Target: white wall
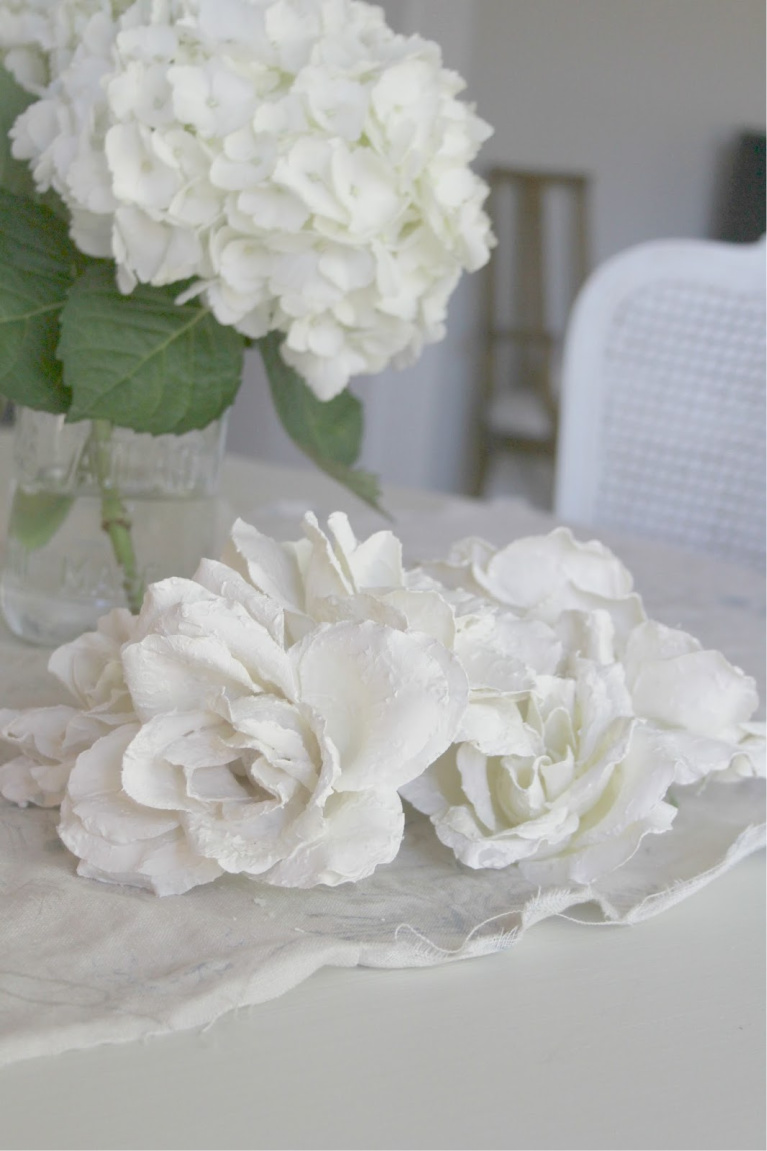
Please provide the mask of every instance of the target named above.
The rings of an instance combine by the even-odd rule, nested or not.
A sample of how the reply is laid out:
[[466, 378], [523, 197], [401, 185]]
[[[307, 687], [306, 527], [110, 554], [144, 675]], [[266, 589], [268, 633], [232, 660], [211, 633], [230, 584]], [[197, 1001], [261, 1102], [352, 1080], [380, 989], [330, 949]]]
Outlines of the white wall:
[[[587, 172], [592, 176], [592, 247], [595, 263], [633, 243], [666, 236], [706, 236], [710, 231], [717, 193], [717, 171], [725, 147], [740, 129], [764, 127], [764, 68], [765, 14], [762, 0], [389, 0], [384, 5], [393, 27], [404, 32], [418, 31], [441, 42], [446, 63], [461, 72], [469, 81], [468, 96], [497, 131], [481, 152], [478, 169], [494, 164]], [[471, 399], [479, 368], [479, 275], [464, 279], [452, 300], [447, 339], [426, 351], [415, 368], [358, 381], [354, 390], [364, 398], [366, 416], [365, 464], [393, 483], [461, 491], [468, 469]], [[254, 356], [233, 414], [229, 446], [280, 462], [300, 461], [272, 414], [265, 382]]]
[[739, 129], [764, 126], [765, 17], [763, 0], [479, 0], [474, 7], [478, 18], [473, 93], [483, 115], [496, 127], [483, 152], [483, 162], [582, 171], [593, 175], [593, 252], [596, 262], [633, 243], [663, 237], [706, 236], [712, 223], [717, 169], [723, 149]]

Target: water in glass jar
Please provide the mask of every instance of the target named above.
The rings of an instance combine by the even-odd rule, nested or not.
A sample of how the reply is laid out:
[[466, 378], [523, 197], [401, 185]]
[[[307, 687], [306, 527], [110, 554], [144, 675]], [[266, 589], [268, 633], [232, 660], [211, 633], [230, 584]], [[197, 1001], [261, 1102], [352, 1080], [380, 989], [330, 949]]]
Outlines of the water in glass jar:
[[[60, 505], [51, 504], [52, 534], [43, 540], [31, 538], [14, 529], [13, 504], [0, 587], [3, 614], [12, 632], [32, 643], [55, 646], [94, 628], [99, 617], [115, 607], [127, 605], [121, 571], [113, 556], [109, 538], [101, 527], [101, 501], [98, 495], [79, 494], [73, 498], [59, 496]], [[145, 584], [173, 575], [192, 576], [202, 555], [215, 556], [219, 550], [216, 529], [216, 501], [214, 497], [143, 495], [139, 498], [123, 500], [132, 523], [132, 535], [137, 562]], [[18, 485], [13, 498], [16, 505], [36, 494]]]

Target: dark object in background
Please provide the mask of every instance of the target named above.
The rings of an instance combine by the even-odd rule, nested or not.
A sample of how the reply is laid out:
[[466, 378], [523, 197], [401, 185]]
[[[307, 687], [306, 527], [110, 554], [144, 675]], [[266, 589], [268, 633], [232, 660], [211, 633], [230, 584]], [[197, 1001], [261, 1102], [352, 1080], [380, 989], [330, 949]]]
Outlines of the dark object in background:
[[729, 178], [722, 199], [719, 224], [715, 238], [723, 241], [739, 243], [756, 242], [766, 231], [765, 202], [767, 195], [765, 180], [765, 133], [748, 132], [739, 136], [733, 150]]
[[14, 421], [14, 406], [12, 402], [7, 400], [0, 394], [0, 426], [8, 425], [12, 425]]

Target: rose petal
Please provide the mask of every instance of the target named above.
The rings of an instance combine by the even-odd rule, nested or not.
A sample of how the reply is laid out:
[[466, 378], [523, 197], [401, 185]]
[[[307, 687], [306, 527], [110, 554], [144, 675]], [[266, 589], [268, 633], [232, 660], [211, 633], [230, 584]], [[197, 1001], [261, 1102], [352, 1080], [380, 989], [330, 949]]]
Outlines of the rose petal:
[[400, 786], [418, 774], [444, 751], [453, 738], [467, 701], [466, 677], [454, 657], [425, 636], [408, 635], [369, 623], [358, 625], [344, 623], [320, 627], [292, 650], [303, 700], [325, 718], [329, 737], [340, 752], [341, 776], [335, 787], [341, 791]]
[[231, 529], [231, 540], [224, 552], [223, 560], [236, 568], [238, 560], [244, 563], [245, 572], [255, 588], [270, 597], [282, 607], [297, 610], [304, 610], [304, 589], [296, 560], [286, 549], [243, 521], [238, 519]]
[[[124, 749], [121, 766], [121, 781], [126, 794], [137, 804], [153, 809], [178, 812], [197, 809], [201, 803], [189, 795], [183, 767], [173, 762], [169, 755], [177, 759], [180, 741], [188, 734], [207, 735], [210, 742], [212, 764], [218, 763], [217, 717], [204, 712], [179, 713], [171, 710], [166, 714], [159, 714], [142, 724]], [[195, 749], [195, 760], [200, 761], [200, 751]]]
[[213, 636], [152, 635], [129, 647], [122, 653], [125, 675], [138, 716], [145, 720], [174, 711], [197, 711], [207, 707], [211, 699], [222, 692], [230, 692], [235, 698], [259, 689], [241, 663], [232, 656], [224, 642]]
[[754, 681], [732, 665], [717, 651], [702, 651], [695, 640], [683, 633], [650, 622], [632, 632], [628, 642], [626, 661], [634, 706], [638, 714], [665, 726], [683, 728], [694, 734], [714, 739], [738, 741], [742, 724], [749, 720], [759, 703]]
[[359, 791], [353, 793], [335, 794], [325, 806], [326, 825], [320, 838], [300, 845], [285, 859], [273, 867], [263, 878], [274, 885], [304, 888], [321, 883], [333, 886], [346, 882], [356, 882], [372, 874], [376, 867], [389, 862], [396, 856], [404, 832], [404, 817], [400, 800], [395, 792]]

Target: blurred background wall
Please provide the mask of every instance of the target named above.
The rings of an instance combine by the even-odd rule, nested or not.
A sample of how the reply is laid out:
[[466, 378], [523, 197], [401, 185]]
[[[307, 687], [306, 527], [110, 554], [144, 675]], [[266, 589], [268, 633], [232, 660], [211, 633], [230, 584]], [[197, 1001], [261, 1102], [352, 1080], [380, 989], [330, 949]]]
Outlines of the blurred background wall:
[[[736, 138], [744, 130], [765, 130], [765, 9], [763, 0], [384, 0], [389, 24], [402, 33], [418, 32], [441, 43], [445, 63], [467, 79], [466, 96], [496, 129], [475, 164], [480, 173], [494, 165], [587, 173], [591, 179], [590, 228], [593, 265], [633, 243], [666, 237], [716, 236]], [[468, 490], [472, 465], [472, 419], [482, 366], [482, 273], [463, 278], [451, 301], [446, 340], [429, 348], [411, 369], [358, 379], [353, 386], [365, 405], [366, 433], [362, 463], [393, 484], [458, 492]], [[305, 464], [276, 421], [258, 356], [251, 354], [246, 379], [230, 419], [229, 448], [277, 463]]]

